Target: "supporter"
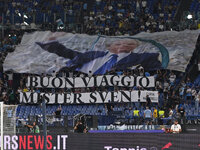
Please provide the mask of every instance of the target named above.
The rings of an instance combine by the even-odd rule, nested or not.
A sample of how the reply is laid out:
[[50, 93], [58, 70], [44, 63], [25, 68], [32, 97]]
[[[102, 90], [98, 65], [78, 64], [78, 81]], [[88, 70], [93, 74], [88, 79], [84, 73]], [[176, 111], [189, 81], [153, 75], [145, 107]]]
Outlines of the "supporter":
[[35, 123], [37, 122], [33, 122], [33, 124], [31, 125], [25, 125], [29, 128], [30, 132], [31, 133], [40, 133], [40, 131], [39, 126]]
[[15, 104], [19, 104], [20, 100], [20, 95], [18, 91], [15, 91], [14, 97], [15, 99]]
[[[130, 118], [129, 121], [129, 123], [136, 125], [139, 125], [141, 122], [140, 113], [140, 109], [139, 111], [136, 107], [133, 111], [133, 119], [134, 119], [132, 123]], [[131, 107], [128, 109], [132, 111], [132, 108]]]
[[123, 73], [121, 70], [117, 71], [119, 70], [116, 71], [117, 75], [122, 75]]
[[149, 108], [153, 105], [152, 104], [151, 100], [148, 94], [146, 97], [146, 107], [150, 107]]
[[56, 73], [55, 70], [52, 72], [52, 76], [55, 77], [56, 77]]
[[4, 86], [6, 86], [7, 88], [8, 84], [8, 78], [7, 74], [3, 74], [3, 80]]
[[186, 95], [186, 96], [187, 103], [190, 103], [191, 105], [192, 99], [192, 91], [191, 87], [187, 86]]
[[160, 110], [159, 108], [158, 115], [159, 113], [158, 124], [163, 125], [163, 118], [165, 118], [165, 111], [161, 108]]
[[185, 117], [185, 109], [183, 107], [182, 105], [179, 111], [180, 114], [182, 118]]
[[163, 90], [162, 89], [158, 89], [159, 93], [158, 97], [159, 95], [158, 99], [159, 97], [158, 101], [158, 104], [160, 108], [162, 108], [164, 104], [164, 97]]
[[62, 109], [61, 104], [54, 113], [55, 117], [56, 120], [60, 120], [61, 118], [61, 113]]
[[139, 117], [139, 110], [135, 109], [133, 112], [134, 117]]
[[84, 74], [82, 73], [81, 72], [79, 76], [82, 78], [84, 78]]
[[178, 108], [177, 109], [176, 107], [175, 112], [173, 116], [173, 119], [178, 120], [180, 120], [181, 115], [180, 114]]
[[172, 71], [169, 76], [169, 79], [171, 84], [175, 81], [176, 77], [176, 76]]
[[6, 75], [8, 75], [8, 85], [11, 89], [13, 82], [13, 75], [14, 74], [10, 73]]
[[171, 120], [173, 115], [173, 111], [170, 107], [169, 109], [169, 117]]
[[181, 125], [185, 124], [185, 117], [186, 113], [184, 107], [183, 109], [183, 105], [179, 110], [180, 116], [180, 124], [183, 124]]
[[154, 124], [157, 124], [158, 122], [158, 111], [155, 106], [153, 109], [153, 120]]
[[183, 86], [182, 85], [179, 89], [179, 95], [183, 100], [185, 93], [185, 87]]
[[139, 73], [140, 76], [144, 76], [144, 69], [141, 65], [138, 69]]
[[92, 71], [90, 70], [88, 74], [88, 77], [92, 77]]
[[4, 104], [9, 104], [9, 99], [7, 94], [5, 93], [7, 92], [3, 92], [6, 94], [3, 94], [3, 100]]
[[194, 86], [193, 86], [191, 91], [192, 99], [192, 101], [195, 97], [197, 92]]
[[192, 87], [192, 83], [190, 78], [188, 77], [187, 76], [186, 82], [186, 86], [191, 88]]
[[38, 93], [40, 93], [40, 89], [38, 88], [36, 88], [35, 92]]
[[195, 106], [196, 112], [198, 115], [199, 111], [199, 107], [200, 99], [200, 95], [196, 93], [195, 98]]
[[9, 97], [8, 100], [9, 98], [8, 103], [11, 104], [16, 104], [15, 98], [15, 94], [13, 90], [12, 89], [9, 93]]
[[78, 121], [74, 128], [74, 132], [77, 133], [86, 133], [87, 132], [86, 128], [81, 121]]
[[73, 72], [71, 70], [69, 73], [69, 77], [72, 78], [73, 76]]
[[105, 108], [107, 112], [107, 115], [110, 115], [108, 116], [112, 115], [114, 106], [113, 105], [110, 101], [106, 104], [105, 103]]
[[180, 133], [182, 131], [180, 123], [179, 125], [177, 120], [175, 120], [173, 125], [171, 127], [171, 132], [174, 133]]
[[150, 107], [146, 107], [146, 110], [144, 112], [144, 117], [146, 124], [151, 124], [152, 118], [152, 113], [150, 109], [148, 108]]

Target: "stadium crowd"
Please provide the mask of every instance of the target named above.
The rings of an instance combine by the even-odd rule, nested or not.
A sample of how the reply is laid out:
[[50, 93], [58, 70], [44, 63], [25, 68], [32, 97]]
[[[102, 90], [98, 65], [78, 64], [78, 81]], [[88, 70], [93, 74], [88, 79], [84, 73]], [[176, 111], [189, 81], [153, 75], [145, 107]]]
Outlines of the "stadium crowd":
[[[116, 35], [134, 35], [140, 32], [154, 32], [171, 30], [174, 26], [172, 23], [176, 10], [180, 0], [160, 1], [155, 1], [139, 0], [135, 1], [121, 0], [96, 0], [91, 6], [86, 1], [76, 0], [74, 1], [70, 0], [66, 1], [62, 0], [50, 1], [43, 1], [37, 0], [33, 2], [28, 0], [22, 4], [16, 1], [10, 1], [0, 6], [6, 6], [0, 9], [2, 14], [1, 19], [2, 22], [9, 27], [14, 23], [25, 23], [22, 21], [26, 20], [32, 27], [39, 24], [43, 30], [51, 29], [54, 31], [63, 27], [66, 31], [91, 34]], [[199, 84], [193, 81], [188, 77], [182, 80], [185, 74], [168, 70], [159, 70], [152, 72], [147, 72], [141, 67], [134, 70], [113, 70], [106, 74], [129, 75], [141, 75], [146, 76], [153, 75], [156, 80], [156, 86], [153, 90], [159, 91], [159, 102], [157, 106], [148, 103], [148, 106], [157, 108], [166, 111], [166, 117], [170, 117], [171, 111], [180, 110], [188, 106], [195, 105], [195, 112], [199, 115], [199, 103], [200, 93]], [[19, 104], [19, 92], [26, 92], [30, 91], [35, 92], [53, 92], [51, 93], [70, 92], [78, 93], [82, 92], [103, 91], [137, 90], [144, 90], [139, 87], [126, 88], [118, 87], [86, 88], [66, 89], [62, 90], [58, 89], [30, 89], [26, 87], [26, 81], [28, 74], [18, 74], [11, 71], [7, 72], [3, 72], [3, 63], [7, 54], [15, 49], [15, 46], [20, 43], [24, 31], [20, 30], [9, 30], [5, 30], [5, 37], [1, 39], [0, 48], [0, 101], [2, 101], [6, 104]], [[190, 10], [193, 14], [193, 19], [189, 21], [192, 25], [189, 29], [197, 29], [199, 22], [198, 18], [199, 14], [195, 11], [199, 9], [199, 1], [193, 0]], [[54, 72], [52, 76], [72, 77], [81, 76], [79, 77], [92, 76], [91, 74], [84, 74], [80, 72], [68, 71]], [[128, 109], [132, 110], [137, 104], [131, 104], [124, 107], [124, 111]], [[108, 110], [112, 111], [111, 106], [106, 106]], [[11, 19], [14, 14], [14, 20]], [[112, 105], [113, 109], [115, 107], [113, 103]], [[142, 106], [146, 107], [146, 103]], [[66, 13], [61, 13], [61, 10]], [[75, 24], [79, 26], [74, 26]]]
[[79, 33], [111, 35], [133, 35], [143, 31], [146, 32], [167, 31], [172, 30], [197, 29], [200, 25], [199, 18], [199, 0], [193, 0], [189, 10], [193, 17], [188, 20], [186, 14], [181, 23], [174, 22], [174, 17], [179, 4], [181, 0], [170, 0], [168, 1], [164, 0], [160, 1], [154, 0], [138, 0], [134, 1], [124, 0], [98, 0], [94, 1], [68, 0], [45, 1], [39, 0], [32, 1], [26, 0], [20, 1], [12, 0], [8, 2], [0, 1], [1, 11], [1, 16], [0, 21], [5, 25], [11, 27], [15, 25], [16, 28], [29, 29], [35, 29], [50, 30], [55, 31], [58, 29], [63, 30], [68, 32]]
[[171, 25], [179, 0], [171, 1], [149, 1], [145, 0], [129, 1], [120, 1], [122, 0], [114, 1], [110, 0], [109, 2], [102, 0], [98, 0], [92, 11], [90, 12], [89, 16], [85, 16], [85, 22], [86, 33], [90, 34], [94, 34], [113, 35], [122, 35], [126, 34], [129, 35], [133, 35], [143, 31], [145, 32], [149, 32], [164, 31], [172, 29]]

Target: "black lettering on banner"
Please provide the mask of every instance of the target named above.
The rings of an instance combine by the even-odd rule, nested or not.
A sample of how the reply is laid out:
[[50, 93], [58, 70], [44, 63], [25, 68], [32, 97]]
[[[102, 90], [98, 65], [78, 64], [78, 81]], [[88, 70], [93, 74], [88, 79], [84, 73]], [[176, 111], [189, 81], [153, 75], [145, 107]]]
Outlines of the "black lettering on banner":
[[[49, 79], [50, 77], [40, 77], [40, 84], [42, 88], [47, 88], [49, 85]], [[47, 81], [47, 85], [44, 85], [44, 82], [45, 78], [47, 78], [48, 82]]]
[[[119, 76], [113, 76], [110, 78], [110, 82], [114, 87], [114, 85], [118, 86], [119, 85], [119, 81], [117, 80], [116, 82], [115, 77], [118, 77], [119, 79]], [[115, 80], [115, 84], [114, 82]]]
[[138, 90], [138, 102], [140, 102], [141, 92], [142, 91]]
[[[38, 77], [36, 76], [30, 76], [30, 87], [37, 87], [38, 85], [38, 81], [37, 83]], [[35, 83], [35, 85], [32, 84]]]
[[50, 101], [49, 96], [48, 98], [44, 92], [43, 97], [45, 99], [42, 99], [46, 101], [46, 103], [47, 105]]
[[55, 104], [58, 104], [58, 93], [55, 93]]
[[69, 105], [70, 103], [71, 94], [69, 93], [66, 94], [64, 94], [64, 103], [68, 104], [68, 99], [69, 101]]
[[[122, 85], [127, 86], [129, 87], [131, 83], [131, 81], [127, 81], [126, 78], [127, 77], [130, 79], [130, 77], [129, 76], [123, 76], [121, 81]], [[125, 82], [127, 83], [129, 84], [125, 84]]]
[[[104, 103], [107, 97], [108, 93], [109, 92], [99, 92], [99, 94], [103, 103]], [[107, 93], [106, 94], [104, 98], [103, 93]]]
[[82, 102], [80, 98], [81, 98], [82, 94], [80, 93], [74, 93], [74, 104], [78, 103], [79, 104], [84, 104], [83, 100]]
[[[62, 86], [63, 82], [61, 78], [57, 77], [55, 77], [54, 79], [53, 77], [52, 84], [54, 88], [60, 88]], [[56, 87], [55, 83], [57, 83], [56, 80], [57, 78], [59, 81], [59, 86]]]
[[[101, 81], [100, 86], [109, 86], [107, 79], [107, 77], [105, 76], [103, 76]], [[106, 84], [103, 84], [104, 83]]]
[[33, 94], [35, 93], [30, 93], [29, 97], [28, 97], [26, 92], [21, 93], [23, 94], [22, 100], [21, 103], [33, 103]]
[[[88, 87], [88, 85], [90, 81], [92, 78], [85, 77], [87, 78], [80, 78], [83, 80], [85, 87]], [[88, 82], [85, 80], [88, 79]]]
[[125, 97], [130, 103], [131, 101], [131, 91], [129, 91], [129, 95], [127, 95], [125, 91], [121, 91], [121, 102], [126, 102], [128, 101], [123, 101], [123, 97]]
[[74, 80], [75, 82], [75, 78], [73, 78], [73, 83], [67, 78], [65, 78], [65, 88], [69, 88], [68, 84], [73, 88], [75, 87]]
[[[93, 77], [94, 81], [94, 87], [97, 87], [97, 76]], [[91, 78], [91, 77], [90, 76], [90, 78]]]
[[136, 86], [137, 86], [137, 77], [134, 76], [134, 83], [133, 87]]
[[97, 102], [97, 98], [95, 97], [96, 93], [95, 92], [91, 92], [93, 93], [90, 93], [90, 97], [93, 101], [90, 100], [90, 103], [96, 103]]
[[[114, 99], [118, 97], [118, 92], [111, 92], [111, 102], [120, 102], [120, 100], [118, 98], [117, 101]], [[114, 94], [117, 93], [117, 95]]]
[[[20, 103], [24, 103], [35, 104], [41, 101], [41, 95], [44, 101], [45, 100], [47, 104], [56, 104], [60, 103], [69, 104], [74, 104], [95, 103], [105, 103], [109, 101], [117, 103], [122, 102], [128, 102], [137, 101], [136, 97], [138, 97], [138, 102], [142, 102], [145, 101], [145, 95], [147, 94], [141, 93], [146, 91], [142, 91], [138, 90], [140, 91], [130, 91], [110, 92], [100, 92], [84, 93], [80, 93], [76, 94], [72, 93], [65, 94], [51, 93], [32, 93], [28, 92], [26, 93], [24, 92], [20, 92]], [[149, 96], [153, 102], [158, 102], [158, 95], [154, 93], [152, 92], [154, 91], [149, 91]]]
[[32, 103], [37, 103], [39, 102], [40, 104], [42, 101], [41, 97], [42, 99], [42, 94], [40, 93], [33, 93], [33, 95], [36, 94], [37, 96], [37, 100], [38, 101], [34, 102], [34, 98], [32, 101]]
[[[143, 88], [148, 87], [148, 86], [150, 83], [149, 78], [145, 77], [143, 77], [139, 79], [139, 85], [143, 87]], [[146, 86], [144, 86], [142, 81], [144, 80], [142, 79], [146, 79]]]
[[[27, 86], [29, 87], [33, 87], [52, 88], [50, 87], [59, 88], [71, 88], [78, 87], [80, 84], [80, 87], [87, 87], [93, 85], [95, 86], [93, 87], [108, 86], [129, 86], [127, 87], [137, 86], [144, 87], [144, 88], [149, 86], [151, 82], [155, 81], [152, 77], [143, 77], [137, 76], [139, 77], [131, 76], [123, 76], [111, 75], [113, 76], [107, 75], [103, 75], [105, 76], [99, 76], [82, 78], [79, 79], [83, 81], [81, 83], [75, 84], [80, 80], [75, 80], [78, 78], [68, 78], [50, 77], [46, 77], [32, 76], [28, 77], [28, 81]], [[154, 86], [152, 83], [152, 87], [156, 86], [154, 82]], [[91, 85], [89, 84], [92, 83]]]

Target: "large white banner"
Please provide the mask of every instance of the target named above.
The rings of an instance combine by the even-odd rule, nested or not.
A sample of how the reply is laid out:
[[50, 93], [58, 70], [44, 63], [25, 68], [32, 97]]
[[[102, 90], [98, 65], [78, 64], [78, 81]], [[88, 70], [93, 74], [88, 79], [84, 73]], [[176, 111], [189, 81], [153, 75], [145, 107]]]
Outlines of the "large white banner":
[[[148, 94], [150, 98], [153, 103], [158, 103], [158, 92], [156, 91], [147, 91], [149, 92], [143, 91], [139, 91], [141, 92], [135, 91], [121, 91], [117, 92], [101, 92], [81, 93], [64, 93], [60, 94], [44, 93], [37, 93], [25, 92], [27, 93], [20, 92], [20, 103], [33, 104], [38, 104], [43, 96], [44, 101], [45, 99], [47, 104], [87, 104], [106, 103], [119, 103], [138, 102], [146, 102], [146, 95]], [[141, 95], [138, 94], [141, 93]]]
[[72, 88], [91, 87], [111, 86], [117, 86], [134, 87], [134, 86], [147, 88], [154, 87], [155, 87], [155, 81], [154, 76], [146, 77], [140, 76], [136, 77], [132, 76], [124, 76], [110, 75], [106, 75], [104, 76], [84, 77], [85, 78], [77, 77], [73, 78], [53, 77], [33, 76], [29, 76], [28, 78], [27, 87], [42, 88]]
[[37, 74], [46, 73], [51, 73], [66, 67], [72, 70], [83, 72], [87, 74], [91, 71], [95, 75], [99, 74], [101, 75], [106, 73], [106, 72], [114, 69], [121, 70], [129, 68], [133, 68], [140, 65], [146, 70], [167, 69], [180, 71], [184, 71], [193, 53], [197, 39], [200, 33], [200, 30], [187, 30], [179, 32], [170, 31], [151, 33], [143, 33], [133, 36], [108, 37], [104, 36], [92, 36], [84, 34], [75, 34], [60, 32], [53, 33], [48, 31], [35, 32], [30, 34], [28, 33], [23, 36], [21, 44], [17, 46], [14, 52], [8, 54], [3, 65], [4, 71], [11, 70], [20, 73], [33, 73]]
[[151, 100], [151, 102], [158, 102], [158, 92], [146, 91], [141, 91], [140, 98], [140, 102], [146, 102], [146, 97], [148, 94]]

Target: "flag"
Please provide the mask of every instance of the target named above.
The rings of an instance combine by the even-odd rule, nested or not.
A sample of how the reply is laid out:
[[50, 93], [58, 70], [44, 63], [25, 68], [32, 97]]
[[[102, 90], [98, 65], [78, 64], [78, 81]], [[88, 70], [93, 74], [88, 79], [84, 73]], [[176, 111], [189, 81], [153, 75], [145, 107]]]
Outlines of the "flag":
[[167, 149], [171, 147], [172, 145], [172, 143], [170, 142], [164, 146], [161, 150]]

